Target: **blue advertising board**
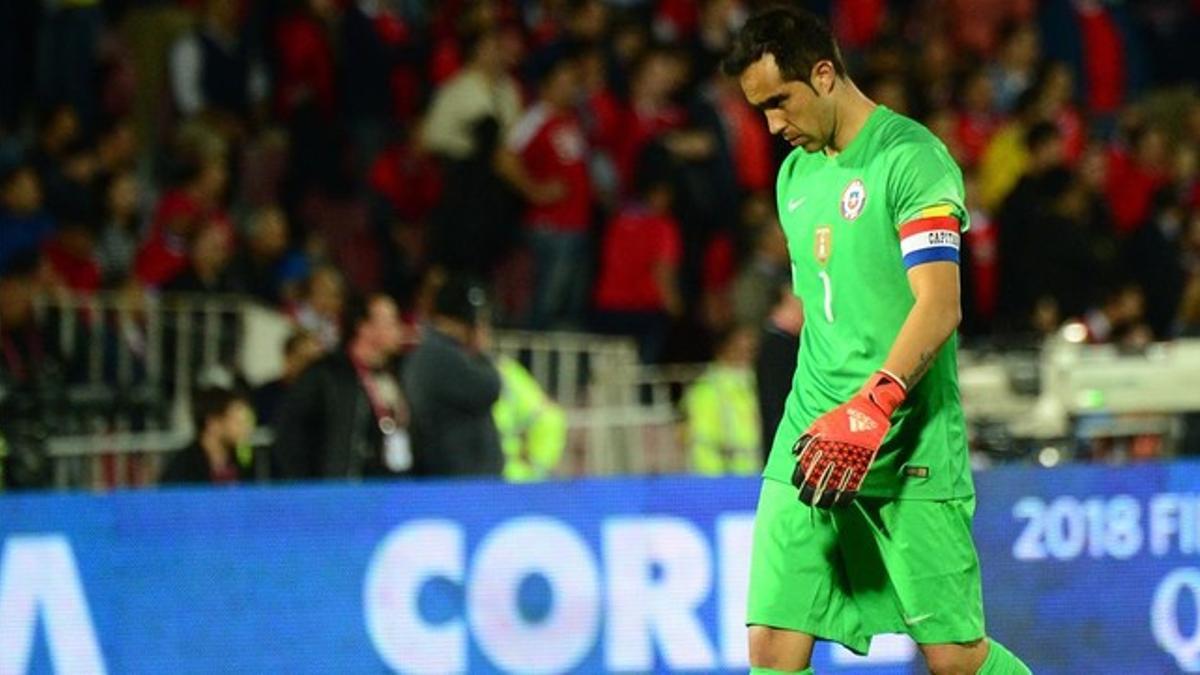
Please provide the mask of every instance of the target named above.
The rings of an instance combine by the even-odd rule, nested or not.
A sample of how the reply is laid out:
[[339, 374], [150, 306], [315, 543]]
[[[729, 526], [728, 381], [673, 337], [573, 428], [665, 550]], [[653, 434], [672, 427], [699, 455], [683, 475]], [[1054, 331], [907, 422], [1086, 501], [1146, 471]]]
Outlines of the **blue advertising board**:
[[[0, 675], [30, 672], [470, 673], [746, 672], [743, 613], [757, 480], [680, 478], [564, 481], [523, 487], [482, 482], [166, 490], [96, 495], [12, 495], [0, 497]], [[1166, 464], [1116, 468], [998, 469], [978, 474], [977, 542], [983, 563], [989, 630], [1041, 674], [1200, 672], [1200, 464]], [[813, 656], [817, 673], [880, 675], [923, 672], [916, 648], [906, 637], [878, 637], [866, 659], [823, 643]]]

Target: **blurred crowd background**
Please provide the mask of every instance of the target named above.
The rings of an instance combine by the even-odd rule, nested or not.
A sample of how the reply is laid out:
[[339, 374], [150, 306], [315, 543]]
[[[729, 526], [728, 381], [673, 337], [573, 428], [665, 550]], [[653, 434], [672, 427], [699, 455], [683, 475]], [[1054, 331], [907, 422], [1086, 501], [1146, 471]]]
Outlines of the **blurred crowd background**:
[[[713, 363], [700, 388], [680, 401], [686, 411], [727, 404], [755, 422], [752, 437], [727, 443], [760, 447], [774, 406], [755, 386], [786, 387], [801, 317], [787, 289], [791, 268], [775, 210], [774, 171], [786, 150], [717, 65], [754, 2], [731, 0], [41, 0], [0, 6], [0, 373], [8, 437], [19, 419], [45, 419], [44, 379], [83, 380], [89, 364], [62, 332], [108, 320], [75, 308], [49, 322], [38, 298], [109, 297], [139, 309], [174, 295], [244, 298], [287, 317], [295, 332], [286, 342], [285, 385], [322, 358], [324, 377], [360, 377], [350, 399], [404, 401], [400, 425], [427, 406], [457, 406], [422, 400], [450, 358], [469, 379], [491, 346], [480, 304], [496, 328], [631, 336], [641, 364]], [[972, 220], [964, 248], [964, 346], [1032, 346], [1070, 324], [1082, 341], [1133, 348], [1200, 333], [1200, 3], [1195, 0], [816, 0], [802, 4], [830, 20], [856, 82], [876, 101], [929, 125], [963, 166]], [[333, 431], [299, 425], [318, 416], [320, 383], [310, 375], [308, 401], [278, 389], [242, 396], [264, 427], [282, 424], [301, 441]], [[283, 449], [291, 477], [369, 474], [380, 453], [353, 469], [321, 459], [323, 449]], [[138, 351], [147, 330], [132, 311], [110, 325], [99, 351]], [[376, 351], [425, 364], [387, 378], [378, 396], [361, 372]], [[392, 472], [422, 471], [427, 440], [460, 422], [413, 420], [415, 467], [394, 457]], [[759, 458], [695, 444], [692, 465], [751, 471]], [[421, 326], [450, 337], [448, 353], [414, 358], [429, 342]], [[498, 367], [477, 388], [488, 405], [501, 398]], [[496, 453], [468, 466], [501, 472]], [[698, 412], [690, 433], [700, 438], [708, 412]], [[93, 365], [90, 383], [116, 379]], [[196, 433], [219, 414], [199, 414]]]

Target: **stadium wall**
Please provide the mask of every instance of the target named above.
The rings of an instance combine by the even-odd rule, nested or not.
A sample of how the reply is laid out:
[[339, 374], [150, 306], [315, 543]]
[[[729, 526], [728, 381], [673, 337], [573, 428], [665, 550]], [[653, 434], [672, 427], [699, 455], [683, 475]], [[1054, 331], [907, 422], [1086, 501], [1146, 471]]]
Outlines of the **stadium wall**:
[[[460, 483], [141, 491], [101, 495], [8, 495], [0, 499], [0, 674], [35, 672], [101, 673], [214, 672], [520, 672], [745, 672], [742, 618], [757, 480], [663, 478], [563, 482], [524, 486]], [[1200, 464], [1179, 463], [1118, 468], [996, 469], [980, 474], [976, 531], [984, 568], [989, 630], [1043, 674], [1200, 672]], [[906, 637], [877, 639], [869, 659], [821, 644], [814, 658], [818, 673], [878, 675], [918, 672], [919, 657]]]

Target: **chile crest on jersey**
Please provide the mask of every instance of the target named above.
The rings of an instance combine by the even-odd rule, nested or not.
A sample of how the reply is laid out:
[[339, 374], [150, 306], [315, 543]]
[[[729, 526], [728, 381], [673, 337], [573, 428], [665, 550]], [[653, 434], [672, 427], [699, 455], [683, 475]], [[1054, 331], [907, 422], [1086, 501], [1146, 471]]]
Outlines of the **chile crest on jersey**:
[[847, 220], [856, 220], [861, 214], [865, 204], [866, 196], [865, 185], [861, 179], [855, 178], [847, 185], [842, 194], [841, 201], [841, 214]]

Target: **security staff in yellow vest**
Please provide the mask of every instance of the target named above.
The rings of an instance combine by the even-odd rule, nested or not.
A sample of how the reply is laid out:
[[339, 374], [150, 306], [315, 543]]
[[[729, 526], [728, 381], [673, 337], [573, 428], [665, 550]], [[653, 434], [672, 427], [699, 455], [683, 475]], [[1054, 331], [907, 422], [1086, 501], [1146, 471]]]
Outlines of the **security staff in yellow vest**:
[[561, 460], [566, 445], [567, 431], [566, 419], [563, 410], [549, 398], [529, 372], [514, 359], [503, 357], [496, 362], [502, 381], [501, 395], [493, 407], [493, 418], [499, 434], [505, 459], [503, 475], [507, 481], [524, 482], [543, 480], [551, 476]]
[[756, 336], [748, 327], [740, 327], [722, 336], [718, 342], [716, 359], [688, 389], [682, 402], [687, 421], [687, 433], [692, 470], [702, 475], [755, 474], [761, 470], [761, 436], [755, 377], [752, 367]]

